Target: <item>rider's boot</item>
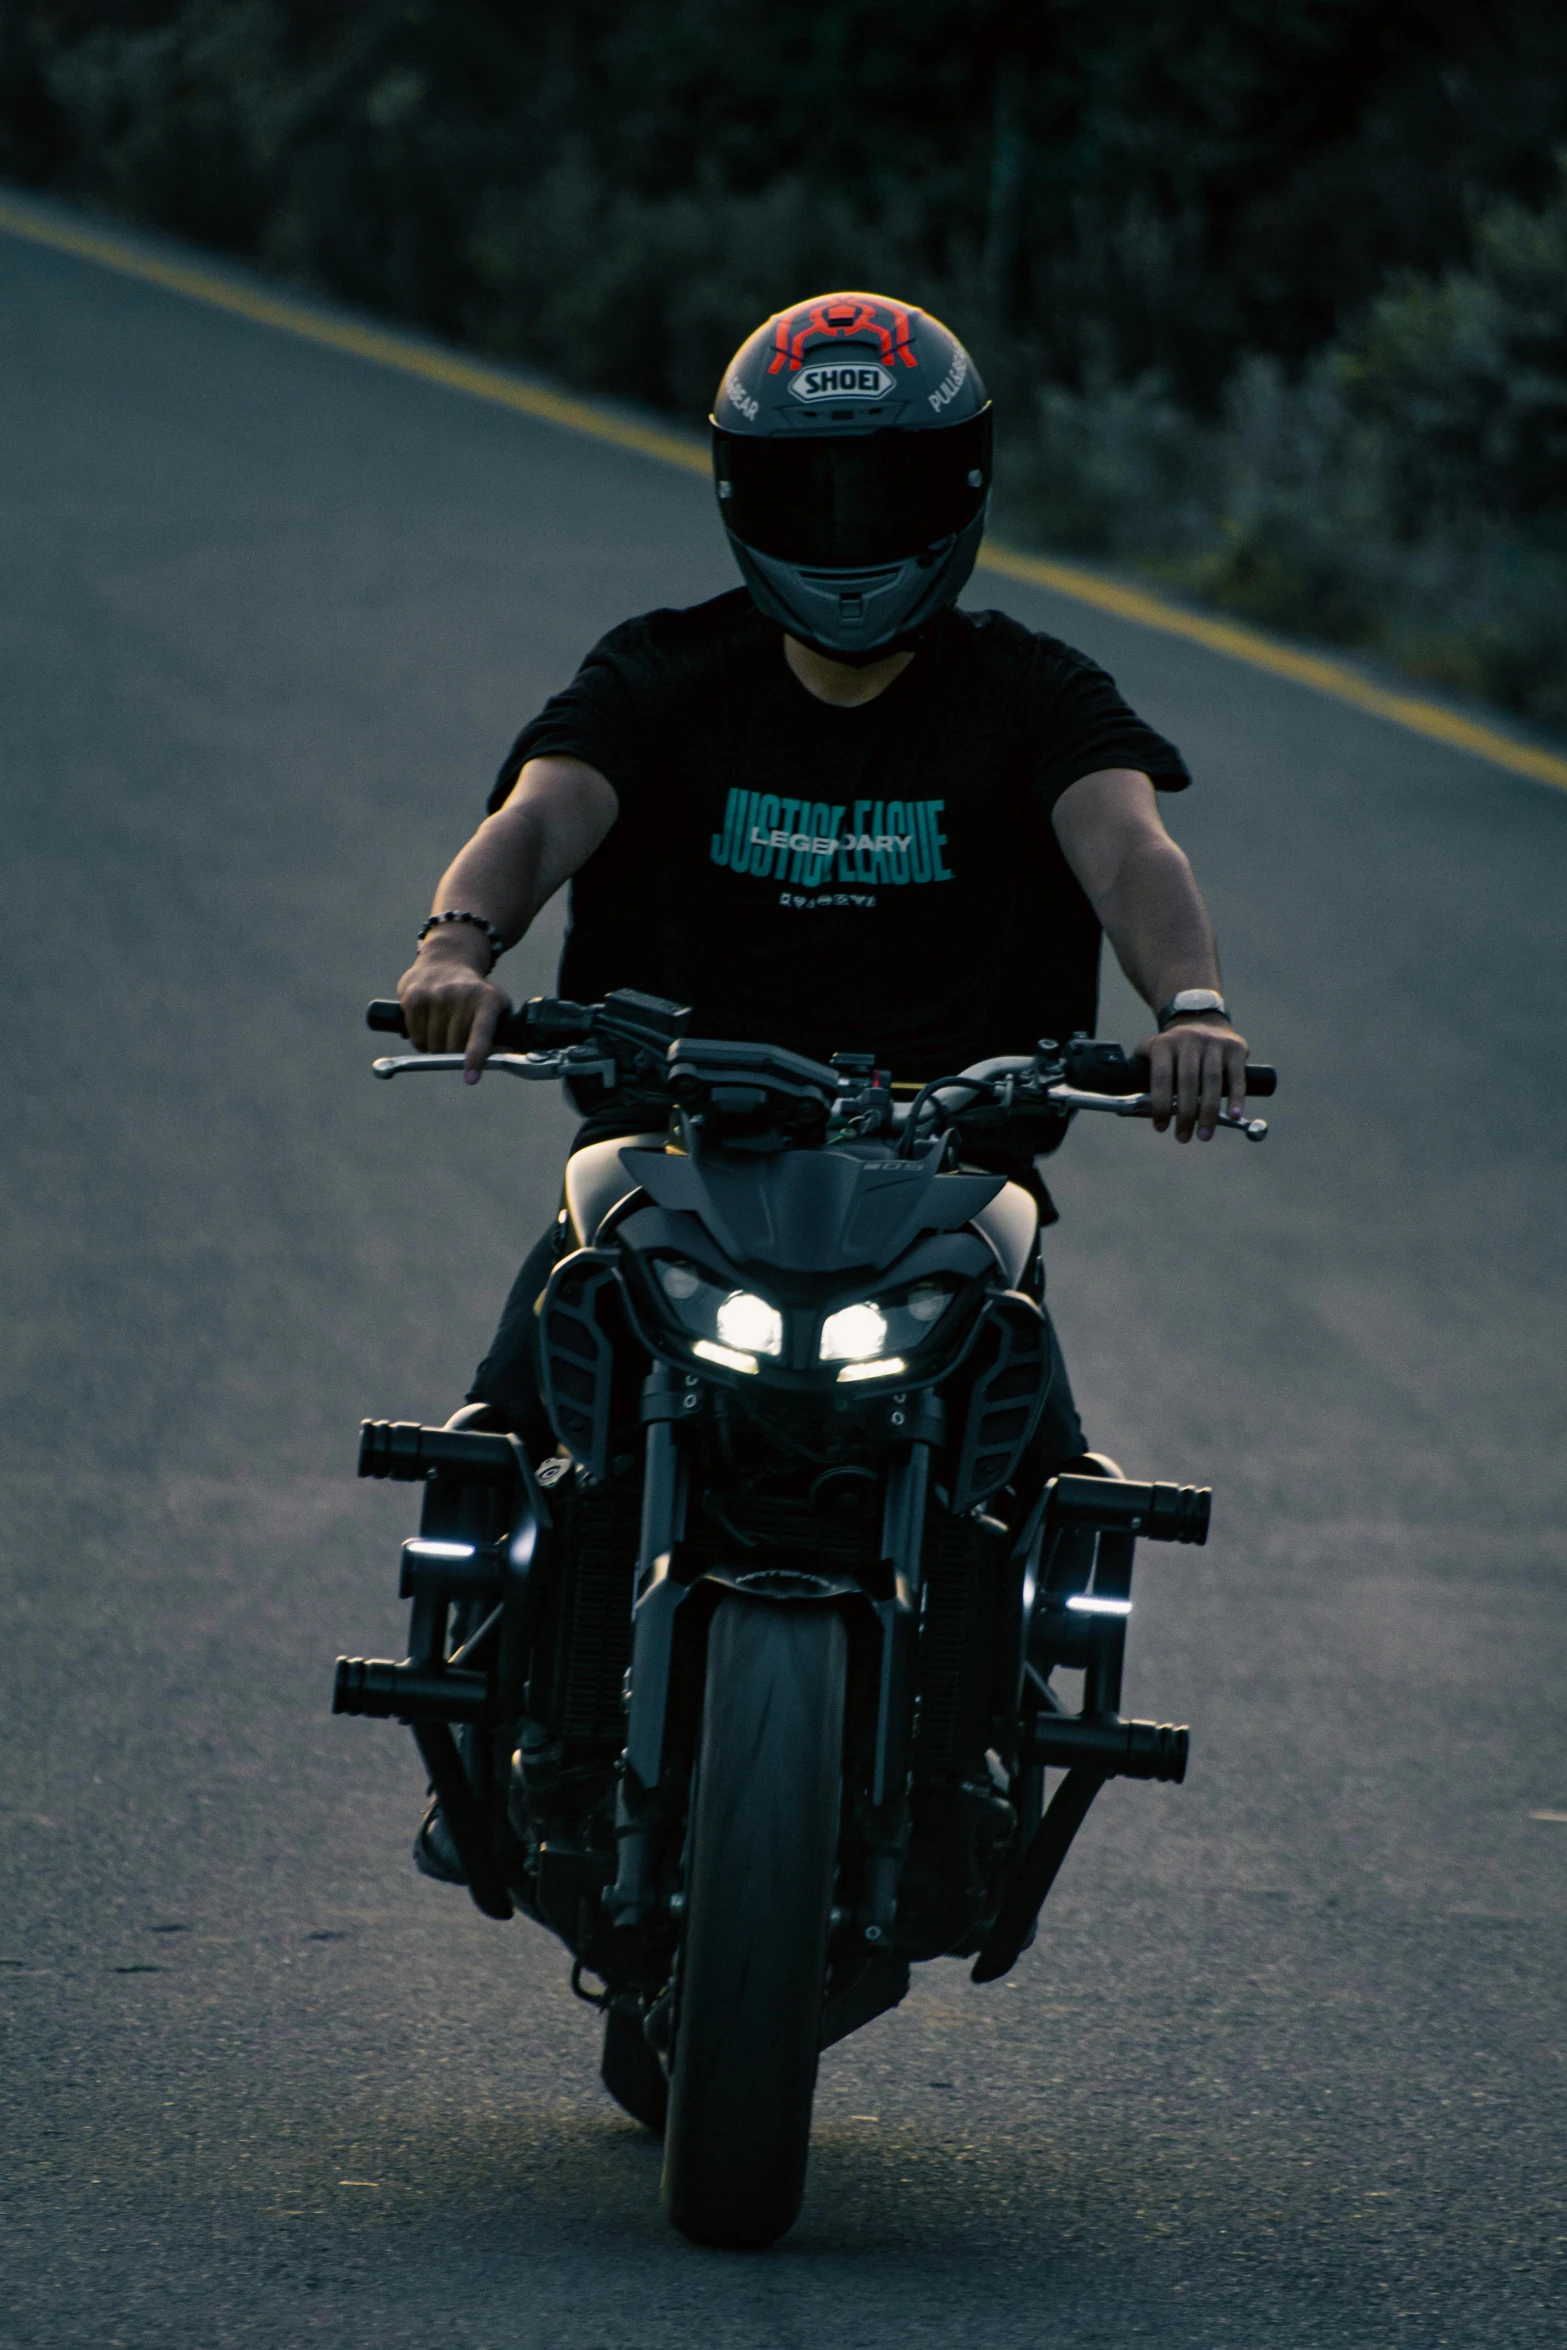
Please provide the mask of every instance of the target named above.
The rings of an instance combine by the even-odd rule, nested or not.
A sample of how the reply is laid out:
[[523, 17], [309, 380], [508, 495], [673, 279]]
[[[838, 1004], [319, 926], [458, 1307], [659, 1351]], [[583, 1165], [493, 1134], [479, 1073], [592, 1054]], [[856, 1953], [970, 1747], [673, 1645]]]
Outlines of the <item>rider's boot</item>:
[[440, 1882], [461, 1886], [467, 1883], [466, 1873], [446, 1825], [438, 1798], [432, 1795], [413, 1844], [413, 1857], [416, 1868], [427, 1877]]
[[660, 2136], [665, 2129], [668, 2101], [668, 2083], [663, 2064], [645, 2034], [642, 2004], [636, 1993], [620, 1993], [611, 1998], [606, 2008], [600, 2079], [624, 2112]]
[[1054, 1475], [1070, 1475], [1093, 1476], [1125, 1481], [1125, 1473], [1112, 1457], [1102, 1453], [1087, 1451], [1079, 1455], [1059, 1463], [1053, 1471]]

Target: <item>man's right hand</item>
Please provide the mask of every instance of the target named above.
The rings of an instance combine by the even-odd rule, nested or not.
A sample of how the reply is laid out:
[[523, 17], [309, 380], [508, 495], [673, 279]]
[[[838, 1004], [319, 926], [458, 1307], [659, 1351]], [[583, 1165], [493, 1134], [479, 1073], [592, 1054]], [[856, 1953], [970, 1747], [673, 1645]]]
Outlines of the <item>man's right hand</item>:
[[431, 933], [397, 987], [410, 1040], [420, 1052], [464, 1052], [464, 1083], [478, 1083], [501, 1019], [512, 1008], [508, 996], [483, 976], [477, 965], [487, 951], [481, 934], [474, 932], [472, 946], [460, 934], [468, 926], [452, 925], [444, 931]]

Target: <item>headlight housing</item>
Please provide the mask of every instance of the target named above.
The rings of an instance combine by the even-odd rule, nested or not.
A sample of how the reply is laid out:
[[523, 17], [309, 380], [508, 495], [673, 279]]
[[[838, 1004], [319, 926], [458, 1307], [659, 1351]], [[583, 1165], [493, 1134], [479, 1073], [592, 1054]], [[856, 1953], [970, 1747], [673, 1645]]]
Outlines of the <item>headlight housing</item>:
[[798, 1304], [786, 1308], [761, 1293], [726, 1281], [681, 1255], [660, 1252], [643, 1259], [644, 1277], [663, 1328], [688, 1354], [733, 1373], [756, 1375], [772, 1364], [791, 1386], [835, 1371], [836, 1383], [894, 1380], [908, 1371], [910, 1355], [929, 1357], [931, 1344], [958, 1298], [973, 1285], [962, 1273], [942, 1271], [822, 1311]]
[[896, 1291], [850, 1303], [824, 1317], [816, 1350], [821, 1363], [837, 1363], [839, 1383], [896, 1375], [906, 1368], [906, 1357], [931, 1337], [951, 1304], [959, 1284], [946, 1278], [928, 1277], [910, 1282]]
[[657, 1257], [651, 1266], [657, 1292], [693, 1353], [731, 1370], [755, 1374], [760, 1357], [781, 1357], [784, 1344], [783, 1314], [773, 1302], [749, 1291], [716, 1284], [683, 1258]]

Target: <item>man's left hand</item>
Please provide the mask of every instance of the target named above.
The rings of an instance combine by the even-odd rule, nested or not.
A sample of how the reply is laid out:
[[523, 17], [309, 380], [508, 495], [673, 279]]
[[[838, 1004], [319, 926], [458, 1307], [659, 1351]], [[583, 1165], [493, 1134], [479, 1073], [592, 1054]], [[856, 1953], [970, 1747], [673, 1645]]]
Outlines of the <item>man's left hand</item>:
[[1232, 1114], [1244, 1115], [1247, 1042], [1225, 1020], [1200, 1016], [1177, 1019], [1169, 1028], [1144, 1040], [1140, 1050], [1148, 1056], [1151, 1068], [1150, 1090], [1153, 1122], [1159, 1133], [1167, 1130], [1173, 1117], [1177, 1141], [1184, 1144], [1196, 1133], [1200, 1140], [1209, 1141], [1216, 1129], [1220, 1108], [1226, 1101]]

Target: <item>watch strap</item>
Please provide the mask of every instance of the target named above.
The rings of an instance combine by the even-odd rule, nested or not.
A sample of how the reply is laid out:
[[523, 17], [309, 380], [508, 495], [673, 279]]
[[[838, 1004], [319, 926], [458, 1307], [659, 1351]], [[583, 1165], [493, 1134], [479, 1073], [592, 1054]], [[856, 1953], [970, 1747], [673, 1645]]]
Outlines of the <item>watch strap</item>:
[[1160, 1007], [1156, 1015], [1158, 1027], [1161, 1032], [1175, 1019], [1185, 1016], [1216, 1016], [1228, 1021], [1229, 1013], [1224, 997], [1219, 991], [1205, 988], [1193, 988], [1179, 991]]

